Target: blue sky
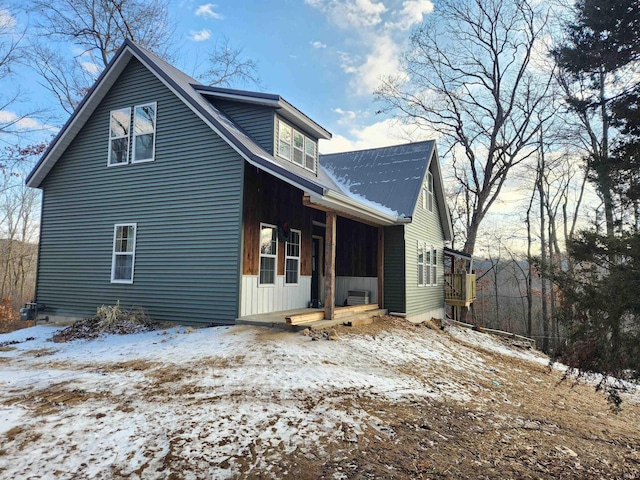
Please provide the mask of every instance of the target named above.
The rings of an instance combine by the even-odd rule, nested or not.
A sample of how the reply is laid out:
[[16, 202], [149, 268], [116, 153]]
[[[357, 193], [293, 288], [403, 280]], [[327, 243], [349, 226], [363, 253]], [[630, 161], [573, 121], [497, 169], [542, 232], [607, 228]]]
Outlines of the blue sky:
[[[320, 146], [322, 152], [340, 151], [403, 143], [410, 138], [419, 139], [411, 130], [399, 126], [389, 118], [374, 114], [381, 106], [374, 103], [373, 93], [381, 76], [396, 73], [398, 57], [407, 44], [411, 29], [419, 24], [433, 9], [431, 0], [273, 0], [269, 1], [243, 0], [209, 2], [205, 0], [171, 0], [171, 14], [177, 22], [176, 66], [191, 74], [195, 66], [201, 62], [208, 48], [223, 37], [227, 37], [232, 45], [243, 47], [245, 55], [258, 61], [258, 72], [263, 84], [263, 90], [281, 95], [333, 133], [335, 139]], [[26, 68], [19, 68], [11, 82], [21, 84], [30, 94], [30, 101], [13, 107], [16, 115], [37, 105], [50, 108], [54, 103], [46, 103], [47, 94], [38, 84], [34, 73]], [[17, 16], [18, 27], [29, 21], [26, 17]]]

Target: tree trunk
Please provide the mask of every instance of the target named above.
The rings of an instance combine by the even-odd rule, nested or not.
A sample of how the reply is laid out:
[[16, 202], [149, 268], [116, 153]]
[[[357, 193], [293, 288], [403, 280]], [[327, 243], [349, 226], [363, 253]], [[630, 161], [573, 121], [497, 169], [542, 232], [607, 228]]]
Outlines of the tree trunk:
[[547, 253], [544, 200], [545, 195], [542, 178], [542, 173], [544, 170], [544, 154], [541, 150], [540, 155], [539, 167], [537, 182], [540, 204], [540, 213], [541, 265], [541, 290], [542, 312], [543, 340], [542, 349], [545, 353], [549, 352], [549, 323], [547, 303], [547, 285], [545, 269], [547, 268], [547, 261], [546, 257]]

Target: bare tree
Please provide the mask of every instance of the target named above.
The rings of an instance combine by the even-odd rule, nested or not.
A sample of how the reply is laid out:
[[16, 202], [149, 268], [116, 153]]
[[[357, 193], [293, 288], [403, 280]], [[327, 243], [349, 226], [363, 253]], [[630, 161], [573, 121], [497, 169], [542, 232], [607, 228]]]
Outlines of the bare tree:
[[[68, 114], [73, 111], [97, 76], [108, 64], [113, 55], [127, 38], [164, 57], [169, 55], [173, 40], [174, 27], [168, 12], [169, 0], [29, 0], [29, 9], [37, 14], [37, 39], [33, 49], [35, 67], [43, 79], [43, 84], [56, 98]], [[58, 44], [65, 44], [77, 48], [74, 57], [68, 58], [59, 54]]]
[[544, 110], [551, 77], [533, 71], [531, 60], [536, 44], [544, 34], [547, 16], [533, 8], [533, 2], [517, 0], [443, 0], [426, 23], [411, 36], [411, 50], [403, 57], [401, 74], [386, 79], [376, 93], [385, 104], [384, 110], [397, 112], [405, 121], [430, 127], [442, 135], [445, 154], [451, 157], [455, 179], [463, 186], [468, 217], [464, 250], [473, 254], [480, 225], [501, 191], [512, 168], [535, 153], [536, 134], [547, 117], [537, 114]]
[[223, 87], [237, 86], [241, 86], [245, 87], [251, 85], [260, 88], [262, 85], [258, 73], [258, 65], [256, 61], [244, 55], [244, 48], [231, 45], [227, 37], [223, 37], [217, 41], [209, 52], [208, 59], [207, 68], [200, 76], [203, 82], [211, 85]]

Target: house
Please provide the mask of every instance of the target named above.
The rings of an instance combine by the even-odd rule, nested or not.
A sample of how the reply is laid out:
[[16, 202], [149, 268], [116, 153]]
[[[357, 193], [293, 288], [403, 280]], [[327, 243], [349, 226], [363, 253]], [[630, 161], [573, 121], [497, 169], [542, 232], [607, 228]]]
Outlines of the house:
[[52, 321], [67, 321], [93, 315], [97, 306], [116, 303], [140, 306], [156, 319], [198, 324], [232, 324], [239, 318], [312, 306], [324, 308], [324, 318], [334, 318], [335, 309], [353, 297], [417, 321], [444, 315], [443, 246], [453, 233], [445, 200], [441, 173], [434, 141], [332, 155], [318, 155], [318, 141], [332, 137], [329, 132], [280, 96], [204, 86], [146, 50], [127, 40], [29, 175], [26, 185], [43, 190], [36, 298]]

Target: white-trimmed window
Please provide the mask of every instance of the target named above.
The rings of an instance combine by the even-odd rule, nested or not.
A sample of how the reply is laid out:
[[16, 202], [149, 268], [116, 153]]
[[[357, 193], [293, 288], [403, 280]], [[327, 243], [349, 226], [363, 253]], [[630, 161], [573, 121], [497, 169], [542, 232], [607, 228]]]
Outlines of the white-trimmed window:
[[316, 171], [317, 149], [317, 142], [278, 118], [276, 122], [277, 139], [276, 146], [276, 154], [280, 157], [287, 160], [315, 173]]
[[111, 279], [111, 283], [133, 283], [135, 257], [136, 237], [137, 223], [130, 223], [128, 224], [116, 224], [114, 227], [114, 236], [112, 262]]
[[281, 157], [287, 160], [291, 160], [292, 140], [292, 127], [283, 122], [278, 120], [278, 143], [277, 154]]
[[437, 250], [432, 246], [428, 246], [426, 242], [418, 242], [417, 261], [417, 282], [418, 286], [424, 286], [437, 285]]
[[285, 269], [285, 284], [290, 285], [294, 285], [299, 283], [300, 259], [300, 249], [301, 233], [300, 231], [291, 229], [290, 240], [286, 242]]
[[423, 207], [427, 209], [428, 211], [433, 212], [434, 201], [433, 186], [433, 177], [430, 171], [429, 173], [428, 171], [426, 183], [424, 187], [424, 194]]
[[425, 265], [426, 246], [424, 242], [418, 242], [417, 259], [417, 282], [418, 286], [424, 286], [425, 282], [426, 264]]
[[275, 285], [277, 258], [277, 230], [276, 226], [262, 223], [260, 225], [260, 249], [259, 272], [259, 285]]
[[109, 145], [108, 166], [127, 164], [129, 152], [129, 139], [131, 116], [131, 108], [128, 107], [117, 110], [110, 111], [110, 124]]
[[132, 163], [139, 162], [154, 161], [155, 145], [156, 117], [157, 103], [151, 103], [134, 107], [133, 149], [133, 154]]

